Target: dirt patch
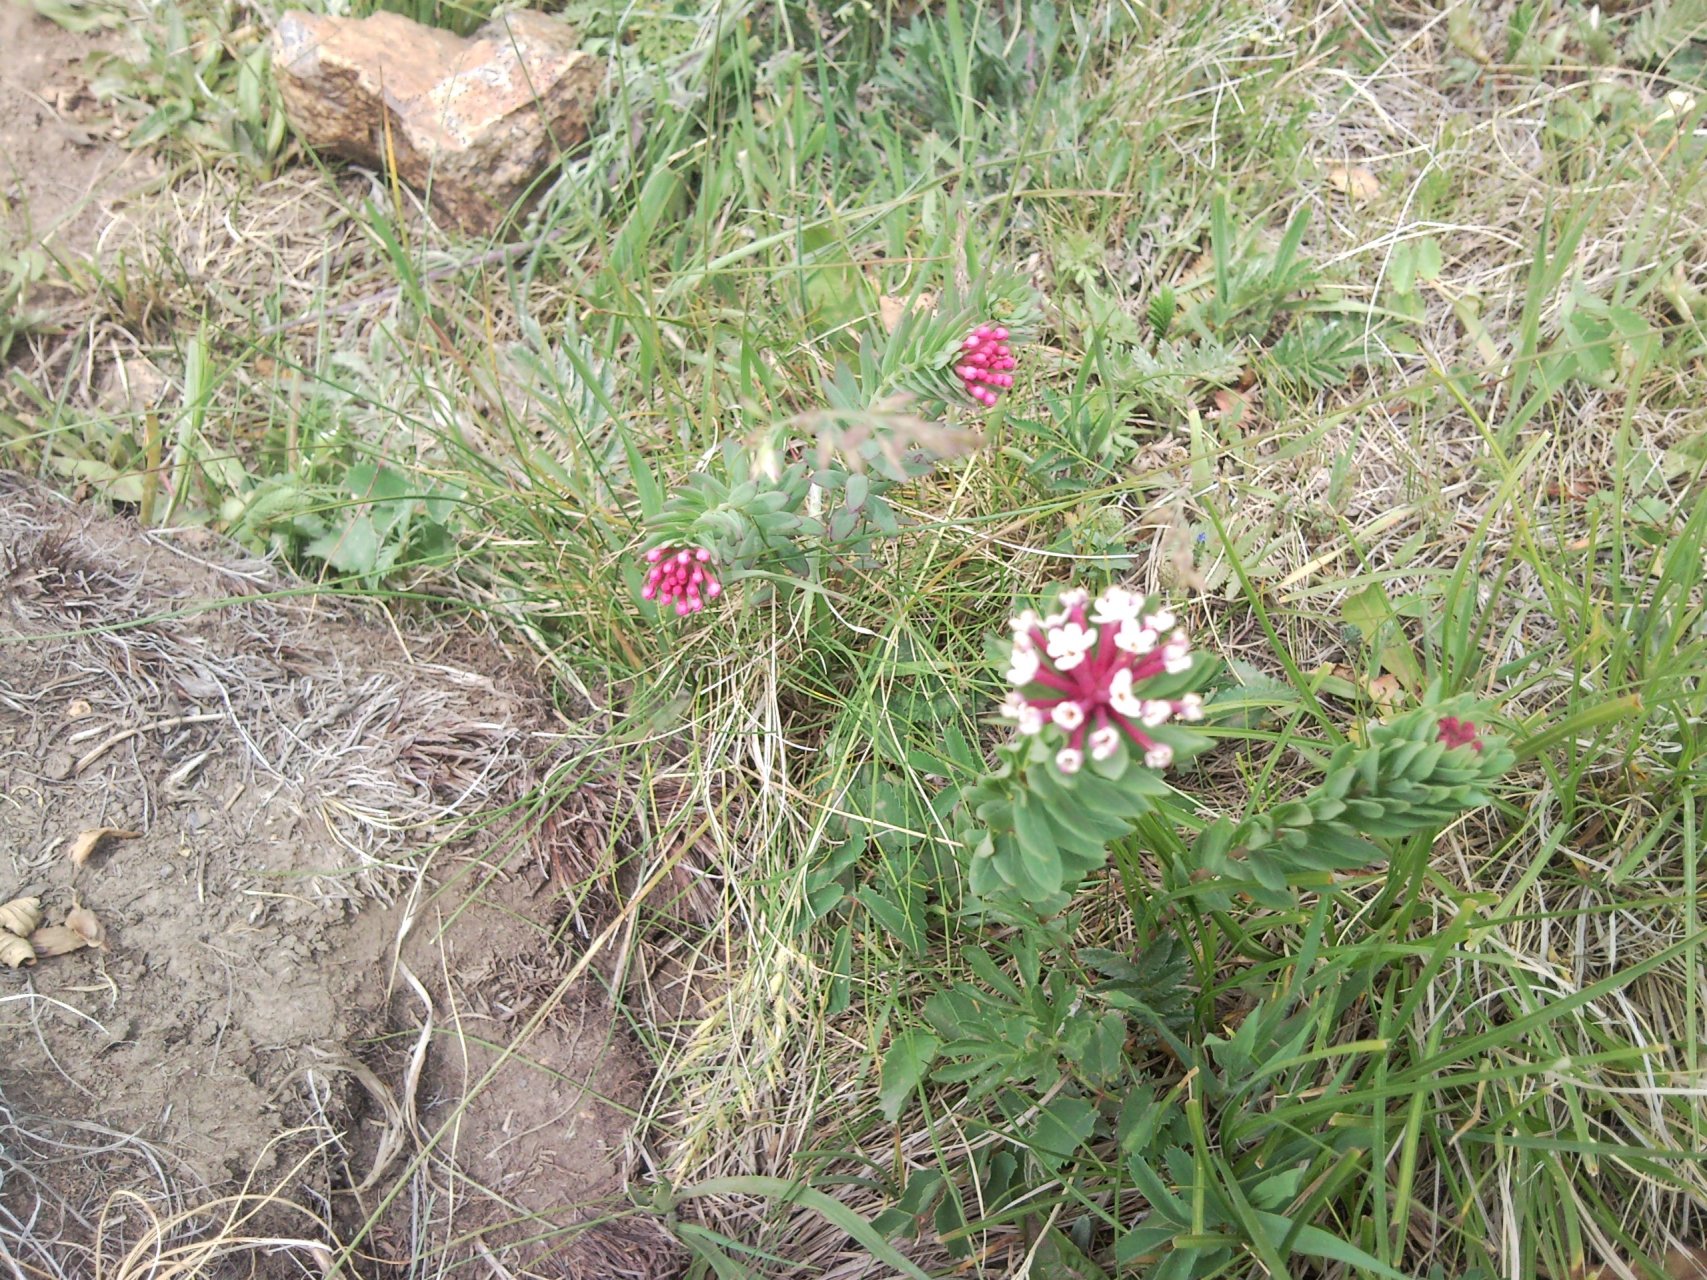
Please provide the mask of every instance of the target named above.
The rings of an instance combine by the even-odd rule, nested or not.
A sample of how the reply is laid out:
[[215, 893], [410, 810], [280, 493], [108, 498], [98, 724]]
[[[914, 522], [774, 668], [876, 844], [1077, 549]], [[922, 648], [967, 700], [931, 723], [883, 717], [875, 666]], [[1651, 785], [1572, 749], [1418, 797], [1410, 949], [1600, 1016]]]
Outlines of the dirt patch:
[[116, 140], [123, 132], [89, 95], [81, 63], [90, 53], [117, 45], [109, 34], [73, 34], [40, 17], [18, 0], [0, 0], [0, 245], [39, 243], [56, 252], [91, 253], [108, 218], [107, 205], [158, 175], [157, 163], [151, 157], [124, 149]]
[[[148, 532], [0, 474], [0, 896], [40, 894], [53, 921], [79, 901], [105, 923], [110, 945], [0, 973], [0, 1243], [51, 1276], [86, 1274], [132, 1250], [168, 1249], [203, 1268], [236, 1254], [265, 1274], [300, 1274], [348, 1251], [346, 1274], [399, 1275], [425, 1255], [446, 1275], [497, 1264], [517, 1275], [660, 1275], [671, 1268], [665, 1239], [619, 1195], [628, 1171], [627, 1123], [642, 1089], [641, 1063], [598, 998], [570, 979], [570, 959], [549, 925], [563, 910], [540, 868], [547, 859], [527, 824], [498, 820], [556, 745], [539, 698], [496, 654], [447, 635], [407, 635], [355, 610], [292, 594], [270, 568], [197, 531]], [[66, 843], [100, 825], [138, 831], [75, 869]]]

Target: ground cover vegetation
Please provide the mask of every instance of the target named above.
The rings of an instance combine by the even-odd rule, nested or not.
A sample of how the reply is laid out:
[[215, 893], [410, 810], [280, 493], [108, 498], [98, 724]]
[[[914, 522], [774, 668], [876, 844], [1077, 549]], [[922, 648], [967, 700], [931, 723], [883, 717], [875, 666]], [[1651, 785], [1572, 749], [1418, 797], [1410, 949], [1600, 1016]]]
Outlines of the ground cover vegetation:
[[[601, 745], [493, 823], [543, 823], [586, 787], [626, 795], [608, 843], [565, 872], [576, 903], [624, 902], [615, 926], [562, 937], [610, 987], [654, 1073], [639, 1124], [653, 1173], [616, 1212], [666, 1222], [692, 1275], [1485, 1276], [1684, 1275], [1707, 1233], [1702, 815], [1707, 788], [1707, 409], [1706, 10], [1694, 2], [1383, 5], [570, 2], [563, 11], [614, 70], [600, 126], [505, 241], [481, 246], [439, 234], [386, 176], [319, 171], [288, 139], [260, 50], [271, 11], [248, 5], [40, 0], [61, 23], [133, 25], [146, 52], [108, 60], [94, 86], [169, 163], [176, 205], [97, 264], [5, 249], [7, 378], [0, 457], [159, 521], [200, 522], [285, 560], [318, 589], [468, 618], [517, 647], [605, 727]], [[674, 1007], [618, 962], [635, 930], [663, 939], [699, 994]], [[163, 375], [150, 403], [91, 395], [84, 372], [116, 353]], [[409, 15], [468, 31], [488, 13], [431, 0]], [[705, 924], [670, 908], [686, 874], [716, 902]]]

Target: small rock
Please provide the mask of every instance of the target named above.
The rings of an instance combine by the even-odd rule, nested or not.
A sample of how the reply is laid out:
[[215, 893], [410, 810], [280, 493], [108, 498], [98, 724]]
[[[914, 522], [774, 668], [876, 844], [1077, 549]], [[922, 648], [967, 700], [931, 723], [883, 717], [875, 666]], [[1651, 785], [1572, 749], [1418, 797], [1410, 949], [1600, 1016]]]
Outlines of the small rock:
[[576, 48], [577, 34], [561, 20], [526, 10], [490, 22], [466, 40], [384, 11], [358, 21], [290, 10], [280, 18], [273, 35], [273, 66], [288, 118], [308, 145], [384, 170], [391, 155], [401, 180], [429, 192], [438, 209], [465, 231], [483, 235], [493, 232], [528, 186], [560, 153], [587, 138], [588, 118], [606, 74], [602, 61]]
[[153, 363], [144, 357], [138, 356], [112, 362], [103, 371], [97, 384], [100, 407], [116, 413], [127, 413], [138, 417], [161, 402], [169, 386], [168, 379]]

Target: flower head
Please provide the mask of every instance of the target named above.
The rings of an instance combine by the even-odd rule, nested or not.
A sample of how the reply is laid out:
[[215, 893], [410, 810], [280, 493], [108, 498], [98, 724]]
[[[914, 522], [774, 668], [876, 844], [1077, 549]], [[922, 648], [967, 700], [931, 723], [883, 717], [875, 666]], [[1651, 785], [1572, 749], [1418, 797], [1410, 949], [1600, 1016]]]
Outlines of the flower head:
[[1016, 721], [1022, 735], [1056, 734], [1055, 766], [1064, 774], [1077, 773], [1086, 761], [1107, 761], [1128, 742], [1149, 768], [1167, 768], [1174, 760], [1174, 749], [1150, 733], [1171, 720], [1193, 721], [1203, 719], [1203, 698], [1192, 692], [1176, 698], [1155, 696], [1162, 680], [1189, 670], [1193, 662], [1189, 642], [1172, 613], [1122, 588], [1111, 588], [1094, 599], [1081, 589], [1061, 592], [1054, 611], [1044, 616], [1028, 609], [1011, 620], [1014, 640], [1009, 677], [1014, 687], [1008, 694], [1000, 714]]
[[1483, 744], [1475, 724], [1452, 716], [1445, 716], [1440, 719], [1438, 727], [1438, 739], [1451, 749], [1467, 746], [1478, 752], [1483, 751]]
[[954, 372], [969, 395], [984, 407], [993, 407], [1002, 392], [1012, 387], [1014, 380], [1012, 371], [1018, 365], [1008, 344], [1009, 332], [1004, 326], [980, 325], [964, 339], [955, 356]]
[[644, 559], [649, 566], [641, 593], [643, 599], [656, 601], [660, 607], [672, 606], [678, 616], [684, 617], [702, 610], [708, 602], [717, 598], [722, 593], [722, 586], [710, 564], [711, 553], [703, 548], [656, 547], [646, 552]]

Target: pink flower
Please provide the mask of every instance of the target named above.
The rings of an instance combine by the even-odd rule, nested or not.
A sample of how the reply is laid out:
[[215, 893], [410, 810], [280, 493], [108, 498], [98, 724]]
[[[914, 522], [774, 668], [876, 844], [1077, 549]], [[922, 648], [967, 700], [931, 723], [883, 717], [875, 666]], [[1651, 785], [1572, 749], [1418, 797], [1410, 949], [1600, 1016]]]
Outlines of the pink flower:
[[711, 553], [702, 547], [694, 549], [658, 547], [648, 551], [644, 557], [649, 566], [641, 593], [643, 599], [656, 601], [661, 608], [673, 605], [674, 612], [682, 617], [701, 611], [707, 602], [718, 597], [722, 591], [721, 584], [710, 565]]
[[964, 339], [956, 356], [954, 371], [969, 395], [985, 407], [993, 407], [1002, 392], [1012, 387], [1014, 380], [1011, 371], [1018, 365], [1008, 344], [1009, 331], [1003, 326], [980, 325]]
[[1439, 724], [1438, 740], [1446, 744], [1449, 750], [1469, 745], [1478, 753], [1484, 749], [1475, 723], [1450, 716], [1440, 718]]
[[1174, 750], [1147, 732], [1173, 719], [1195, 721], [1203, 718], [1202, 696], [1190, 692], [1176, 699], [1147, 696], [1154, 681], [1189, 670], [1192, 664], [1189, 640], [1166, 609], [1146, 610], [1144, 599], [1115, 587], [1092, 601], [1084, 591], [1065, 591], [1057, 598], [1058, 611], [1041, 618], [1029, 609], [1013, 619], [1014, 649], [1009, 681], [1015, 686], [1003, 702], [1001, 715], [1018, 722], [1020, 732], [1030, 737], [1051, 728], [1061, 734], [1054, 761], [1061, 773], [1078, 773], [1087, 758], [1102, 762], [1117, 753], [1123, 740], [1133, 745], [1149, 768], [1166, 768], [1173, 762]]

